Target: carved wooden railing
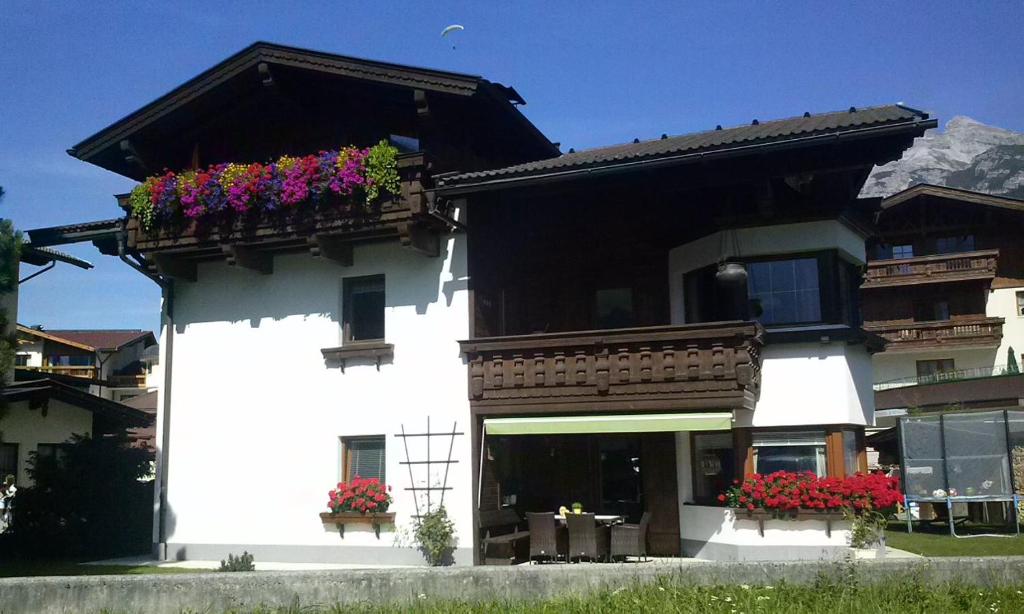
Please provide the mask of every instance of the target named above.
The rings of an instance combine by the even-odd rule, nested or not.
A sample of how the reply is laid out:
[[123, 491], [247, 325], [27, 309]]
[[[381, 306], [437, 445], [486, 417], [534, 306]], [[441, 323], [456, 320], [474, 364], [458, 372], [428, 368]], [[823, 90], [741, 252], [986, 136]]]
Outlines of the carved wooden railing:
[[927, 256], [901, 259], [873, 261], [868, 263], [862, 287], [867, 288], [940, 282], [991, 278], [995, 277], [999, 253], [997, 249], [982, 251]]
[[93, 366], [69, 366], [47, 365], [45, 366], [20, 366], [18, 369], [61, 375], [93, 379], [97, 378], [97, 369]]
[[502, 407], [513, 413], [564, 407], [568, 409], [753, 409], [759, 388], [763, 328], [752, 322], [724, 322], [718, 323], [480, 338], [459, 342], [469, 364], [469, 393], [474, 407]]
[[1003, 318], [976, 317], [972, 318], [931, 322], [918, 322], [906, 324], [873, 324], [865, 325], [865, 330], [882, 336], [887, 342], [886, 351], [910, 351], [924, 348], [958, 346], [999, 347], [1002, 337]]

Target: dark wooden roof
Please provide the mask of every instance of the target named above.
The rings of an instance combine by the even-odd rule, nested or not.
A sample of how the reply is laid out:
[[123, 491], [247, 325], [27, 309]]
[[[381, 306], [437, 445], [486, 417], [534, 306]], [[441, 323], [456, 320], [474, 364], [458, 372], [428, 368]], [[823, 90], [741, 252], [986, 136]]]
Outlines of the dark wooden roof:
[[144, 427], [153, 423], [153, 416], [145, 412], [111, 400], [105, 399], [52, 379], [41, 379], [37, 380], [17, 382], [7, 385], [0, 394], [9, 402], [13, 402], [26, 400], [37, 403], [46, 401], [53, 398], [102, 416], [119, 420], [127, 426]]
[[20, 251], [19, 256], [20, 261], [29, 264], [40, 266], [46, 265], [55, 262], [63, 262], [84, 269], [93, 269], [93, 265], [89, 262], [59, 251], [45, 247], [41, 247], [30, 244], [23, 244]]
[[155, 337], [151, 331], [137, 330], [109, 330], [99, 329], [77, 330], [67, 330], [47, 329], [45, 332], [51, 336], [89, 346], [98, 350], [105, 350], [116, 351], [135, 342], [141, 341], [148, 347], [156, 342]]
[[23, 231], [29, 236], [32, 248], [36, 248], [90, 241], [115, 240], [124, 222], [122, 218], [115, 218], [60, 226], [32, 229]]
[[321, 75], [348, 78], [390, 86], [463, 97], [475, 97], [481, 106], [487, 108], [494, 122], [508, 124], [506, 128], [548, 155], [557, 152], [557, 148], [513, 106], [526, 103], [515, 89], [473, 75], [381, 62], [263, 42], [256, 42], [148, 104], [131, 113], [68, 149], [70, 155], [123, 175], [139, 179], [139, 172], [125, 161], [120, 149], [121, 143], [162, 122], [169, 121], [176, 124], [194, 117], [186, 111], [184, 120], [172, 118], [201, 99], [214, 96], [230, 100], [246, 95], [246, 90], [238, 86], [239, 82], [255, 82], [262, 77], [261, 66], [298, 69]]
[[881, 207], [883, 211], [892, 208], [921, 197], [930, 197], [947, 201], [958, 202], [1008, 209], [1013, 211], [1024, 212], [1024, 200], [988, 194], [967, 190], [929, 184], [917, 184], [882, 200]]
[[873, 134], [880, 131], [905, 130], [922, 131], [937, 125], [926, 113], [900, 105], [889, 105], [804, 116], [756, 123], [744, 126], [715, 130], [586, 150], [544, 160], [495, 169], [449, 176], [438, 180], [442, 189], [467, 186], [481, 187], [485, 184], [501, 184], [545, 176], [590, 173], [600, 169], [718, 155], [739, 155], [755, 148], [812, 144], [831, 139]]

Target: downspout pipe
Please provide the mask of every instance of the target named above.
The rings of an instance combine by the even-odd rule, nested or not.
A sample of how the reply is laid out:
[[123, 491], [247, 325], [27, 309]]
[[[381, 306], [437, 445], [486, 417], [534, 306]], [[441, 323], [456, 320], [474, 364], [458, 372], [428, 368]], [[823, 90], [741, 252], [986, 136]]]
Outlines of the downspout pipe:
[[166, 544], [167, 538], [167, 497], [169, 446], [169, 432], [171, 412], [171, 390], [173, 355], [174, 327], [173, 307], [174, 303], [173, 280], [153, 273], [129, 255], [126, 244], [127, 238], [126, 220], [122, 224], [117, 236], [118, 257], [129, 266], [153, 281], [160, 286], [162, 293], [162, 325], [166, 330], [162, 350], [164, 354], [161, 392], [163, 396], [163, 410], [160, 417], [159, 431], [161, 435], [159, 454], [157, 461], [157, 481], [154, 496], [153, 556], [159, 560], [167, 560]]

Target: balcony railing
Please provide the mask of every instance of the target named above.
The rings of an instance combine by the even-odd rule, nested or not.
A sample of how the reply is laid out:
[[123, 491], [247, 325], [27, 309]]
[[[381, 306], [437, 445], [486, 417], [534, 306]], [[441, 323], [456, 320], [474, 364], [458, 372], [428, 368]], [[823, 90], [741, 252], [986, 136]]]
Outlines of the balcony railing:
[[995, 277], [999, 251], [995, 250], [980, 251], [928, 256], [901, 259], [873, 261], [868, 263], [862, 287], [867, 288], [982, 279], [990, 279]]
[[21, 369], [31, 371], [83, 378], [95, 379], [97, 375], [97, 369], [93, 366], [58, 366], [48, 365], [46, 366], [21, 366], [17, 368]]
[[885, 351], [912, 351], [923, 349], [957, 347], [970, 347], [979, 348], [998, 347], [1002, 338], [1003, 318], [978, 317], [976, 318], [902, 324], [887, 324], [865, 325], [865, 330], [882, 336], [888, 343]]
[[459, 342], [468, 360], [470, 398], [473, 408], [502, 413], [521, 413], [559, 410], [726, 409], [753, 409], [759, 389], [763, 328], [752, 322], [717, 323], [482, 338]]
[[146, 386], [146, 375], [111, 375], [106, 379], [111, 386], [116, 387], [145, 388]]
[[[429, 164], [422, 153], [399, 155], [400, 193], [381, 202], [371, 210], [340, 208], [284, 218], [267, 217], [201, 228], [194, 221], [184, 227], [145, 232], [133, 216], [127, 223], [127, 244], [130, 249], [140, 252], [149, 262], [151, 270], [167, 276], [188, 281], [195, 281], [197, 261], [224, 260], [229, 264], [267, 274], [273, 271], [273, 253], [307, 251], [314, 256], [334, 260], [346, 265], [352, 265], [352, 244], [370, 239], [398, 238], [402, 244], [427, 255], [435, 256], [439, 253], [438, 220], [429, 210], [426, 191], [430, 186]], [[129, 210], [128, 195], [118, 196], [122, 208]]]

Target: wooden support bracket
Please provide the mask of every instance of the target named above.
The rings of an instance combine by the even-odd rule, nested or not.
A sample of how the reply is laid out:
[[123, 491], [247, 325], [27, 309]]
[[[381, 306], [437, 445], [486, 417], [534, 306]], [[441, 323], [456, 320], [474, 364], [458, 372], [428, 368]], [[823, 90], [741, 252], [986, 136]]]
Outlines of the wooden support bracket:
[[159, 274], [172, 279], [193, 282], [197, 281], [197, 267], [195, 261], [186, 260], [181, 258], [174, 258], [168, 255], [154, 254], [152, 260]]
[[402, 245], [426, 256], [433, 257], [439, 256], [440, 252], [440, 240], [437, 231], [412, 223], [404, 223], [399, 228], [399, 237]]
[[271, 254], [264, 252], [260, 252], [256, 251], [251, 248], [239, 245], [222, 245], [222, 250], [227, 258], [227, 264], [230, 266], [236, 266], [248, 269], [267, 275], [273, 273], [273, 259]]
[[352, 266], [354, 260], [352, 243], [341, 237], [325, 235], [315, 235], [309, 239], [310, 253], [315, 257], [330, 259], [344, 266]]

